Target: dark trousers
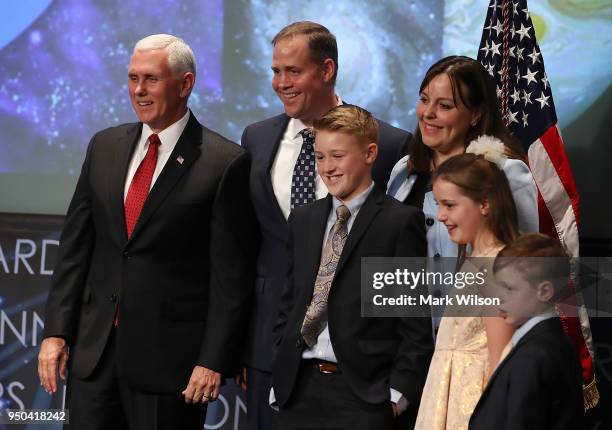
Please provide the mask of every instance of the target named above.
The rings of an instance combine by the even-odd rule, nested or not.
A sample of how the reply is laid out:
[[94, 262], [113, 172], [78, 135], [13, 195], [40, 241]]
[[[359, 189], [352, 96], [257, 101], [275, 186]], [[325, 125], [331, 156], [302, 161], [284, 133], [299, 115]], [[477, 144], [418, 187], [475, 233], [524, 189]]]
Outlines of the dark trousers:
[[69, 376], [67, 387], [66, 407], [69, 411], [69, 424], [64, 429], [103, 430], [107, 429], [120, 430], [202, 430], [205, 421], [206, 405], [199, 404], [191, 405], [185, 404], [183, 396], [179, 393], [144, 393], [136, 390], [118, 377], [115, 353], [115, 329], [113, 329], [100, 361], [90, 376], [84, 380]]
[[289, 402], [280, 409], [279, 426], [280, 430], [379, 430], [392, 429], [394, 424], [392, 407], [390, 402], [378, 405], [374, 405], [366, 403], [355, 395], [347, 384], [346, 377], [340, 373], [328, 374], [322, 373], [310, 366], [305, 362], [302, 366], [295, 386]]
[[261, 370], [248, 367], [247, 371], [247, 426], [248, 430], [278, 430], [278, 412], [270, 407], [269, 402], [272, 374]]

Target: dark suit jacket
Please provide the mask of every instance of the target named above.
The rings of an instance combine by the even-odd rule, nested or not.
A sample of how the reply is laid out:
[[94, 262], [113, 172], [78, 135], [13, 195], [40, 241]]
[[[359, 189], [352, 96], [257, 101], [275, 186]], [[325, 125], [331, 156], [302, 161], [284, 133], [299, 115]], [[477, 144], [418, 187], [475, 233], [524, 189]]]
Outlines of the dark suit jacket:
[[[258, 260], [253, 315], [249, 329], [245, 361], [248, 366], [270, 372], [272, 360], [272, 330], [277, 317], [280, 305], [280, 299], [285, 282], [287, 269], [287, 249], [288, 231], [287, 224], [276, 199], [272, 185], [270, 173], [279, 145], [290, 119], [285, 113], [248, 126], [244, 131], [242, 137], [242, 146], [251, 154], [252, 160], [250, 191], [260, 229], [262, 239]], [[379, 186], [386, 187], [392, 167], [405, 153], [411, 134], [379, 120], [379, 153], [373, 168], [373, 178]]]
[[[390, 401], [389, 387], [399, 390], [413, 406], [419, 402], [433, 348], [430, 318], [369, 318], [361, 316], [361, 257], [417, 257], [426, 255], [426, 242], [423, 215], [421, 211], [401, 203], [374, 187], [355, 219], [338, 263], [328, 301], [328, 325], [331, 341], [339, 366], [355, 395], [368, 403], [379, 404]], [[280, 315], [274, 330], [275, 347], [273, 366], [274, 392], [280, 406], [286, 405], [291, 396], [302, 359], [304, 344], [300, 331], [305, 314], [313, 293], [313, 288], [319, 267], [327, 219], [332, 206], [332, 197], [328, 197], [294, 210], [290, 217], [290, 232], [289, 247], [290, 269], [287, 287], [283, 293]]]
[[584, 409], [583, 404], [581, 366], [575, 351], [568, 341], [558, 318], [554, 318], [540, 322], [521, 338], [495, 371], [484, 391], [471, 417], [469, 426], [470, 430], [539, 430], [543, 429], [560, 430], [579, 430], [583, 428]]
[[174, 392], [184, 389], [194, 366], [199, 364], [223, 373], [234, 373], [242, 350], [254, 274], [254, 219], [248, 192], [249, 156], [242, 148], [204, 127], [192, 115], [174, 150], [149, 194], [131, 238], [127, 239], [123, 205], [124, 185], [129, 162], [142, 128], [142, 123], [120, 125], [97, 133], [90, 142], [80, 177], [65, 220], [58, 259], [46, 308], [45, 336], [64, 336], [70, 347], [71, 372], [77, 377], [84, 378], [91, 374], [103, 351], [113, 324], [116, 303], [119, 303], [119, 325], [117, 331], [117, 357], [120, 374], [138, 389], [154, 392]]

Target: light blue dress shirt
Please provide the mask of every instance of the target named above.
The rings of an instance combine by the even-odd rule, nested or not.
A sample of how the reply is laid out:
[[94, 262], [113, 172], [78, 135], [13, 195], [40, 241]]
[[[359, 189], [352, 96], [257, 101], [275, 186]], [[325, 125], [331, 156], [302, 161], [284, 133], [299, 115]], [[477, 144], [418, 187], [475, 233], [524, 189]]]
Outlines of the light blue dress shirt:
[[[349, 234], [357, 215], [374, 186], [373, 181], [368, 188], [359, 195], [348, 202], [341, 202], [337, 197], [332, 197], [332, 208], [329, 214], [326, 226], [325, 233], [322, 244], [322, 250], [328, 238], [331, 229], [337, 220], [336, 211], [339, 206], [344, 205], [348, 208], [351, 215], [347, 222], [347, 231]], [[317, 343], [310, 348], [306, 348], [301, 358], [308, 359], [317, 359], [337, 363], [337, 361], [331, 343], [328, 327], [326, 323], [324, 330], [318, 335]]]
[[529, 331], [539, 323], [548, 319], [553, 318], [559, 316], [554, 312], [537, 315], [530, 318], [522, 325], [516, 330], [511, 339], [513, 347], [517, 345], [521, 338], [525, 336]]
[[[351, 229], [358, 214], [374, 186], [373, 181], [368, 188], [359, 195], [348, 202], [343, 202], [336, 197], [332, 197], [332, 207], [328, 216], [324, 237], [322, 243], [322, 250], [328, 238], [330, 231], [337, 219], [336, 210], [339, 206], [344, 205], [348, 208], [351, 214], [347, 222], [347, 230], [349, 234]], [[306, 348], [302, 355], [302, 359], [316, 359], [336, 363], [338, 362], [332, 347], [328, 324], [319, 335], [317, 339], [317, 343], [310, 348]], [[390, 388], [390, 401], [396, 404], [398, 414], [404, 411], [408, 405], [407, 399], [397, 390]], [[276, 402], [273, 388], [272, 387], [269, 400], [271, 407], [277, 409]]]

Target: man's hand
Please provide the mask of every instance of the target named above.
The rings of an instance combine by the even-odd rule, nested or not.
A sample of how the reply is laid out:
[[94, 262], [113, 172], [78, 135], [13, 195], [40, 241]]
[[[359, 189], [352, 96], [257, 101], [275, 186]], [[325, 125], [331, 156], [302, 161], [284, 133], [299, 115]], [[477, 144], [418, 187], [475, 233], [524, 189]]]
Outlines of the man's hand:
[[57, 337], [49, 337], [42, 340], [38, 360], [38, 371], [41, 384], [49, 394], [57, 392], [56, 371], [59, 367], [59, 375], [62, 380], [66, 381], [66, 375], [68, 356], [68, 348], [64, 339]]
[[243, 390], [247, 390], [247, 370], [245, 366], [240, 373], [236, 375], [235, 379], [235, 383]]
[[205, 403], [216, 400], [219, 395], [221, 383], [221, 374], [212, 370], [206, 368], [202, 366], [195, 366], [186, 389], [181, 393], [184, 395], [186, 404], [197, 403]]

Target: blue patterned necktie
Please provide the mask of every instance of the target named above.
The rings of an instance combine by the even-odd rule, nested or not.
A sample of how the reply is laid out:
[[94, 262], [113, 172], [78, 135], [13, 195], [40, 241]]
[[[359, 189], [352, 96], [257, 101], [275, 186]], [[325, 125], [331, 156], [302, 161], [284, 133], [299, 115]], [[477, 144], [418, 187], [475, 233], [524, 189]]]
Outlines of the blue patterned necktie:
[[315, 281], [313, 295], [305, 316], [301, 330], [301, 334], [309, 348], [316, 344], [319, 334], [323, 331], [328, 320], [328, 297], [335, 274], [337, 265], [348, 236], [348, 229], [347, 222], [351, 215], [349, 209], [345, 206], [341, 205], [336, 210], [337, 219], [330, 231], [322, 253], [319, 270]]
[[300, 132], [303, 139], [301, 150], [295, 165], [292, 177], [290, 207], [293, 209], [310, 203], [315, 200], [315, 169], [314, 146], [314, 135], [311, 129], [306, 128]]

